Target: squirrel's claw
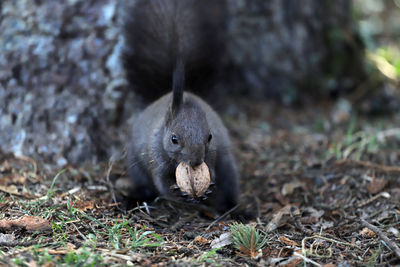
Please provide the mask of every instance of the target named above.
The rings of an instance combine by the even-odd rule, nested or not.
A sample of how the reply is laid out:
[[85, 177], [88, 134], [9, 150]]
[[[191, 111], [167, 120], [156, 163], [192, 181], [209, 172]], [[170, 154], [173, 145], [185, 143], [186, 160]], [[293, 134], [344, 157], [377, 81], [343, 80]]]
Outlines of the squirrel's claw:
[[176, 184], [174, 184], [170, 186], [170, 190], [174, 190], [175, 191], [179, 189], [179, 186]]

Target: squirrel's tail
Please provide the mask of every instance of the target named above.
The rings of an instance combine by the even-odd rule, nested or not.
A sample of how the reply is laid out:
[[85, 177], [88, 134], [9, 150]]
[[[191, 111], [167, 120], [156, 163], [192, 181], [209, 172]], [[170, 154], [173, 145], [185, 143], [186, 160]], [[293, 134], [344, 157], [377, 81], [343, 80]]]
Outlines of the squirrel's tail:
[[221, 62], [224, 50], [226, 13], [226, 5], [225, 0], [137, 0], [133, 7], [126, 11], [124, 22], [125, 46], [122, 57], [128, 80], [135, 91], [146, 100], [151, 101], [172, 90], [177, 84], [172, 84], [175, 77], [177, 63], [181, 58], [184, 71], [180, 80], [184, 81], [185, 90], [191, 91], [200, 94], [207, 94], [221, 66]]

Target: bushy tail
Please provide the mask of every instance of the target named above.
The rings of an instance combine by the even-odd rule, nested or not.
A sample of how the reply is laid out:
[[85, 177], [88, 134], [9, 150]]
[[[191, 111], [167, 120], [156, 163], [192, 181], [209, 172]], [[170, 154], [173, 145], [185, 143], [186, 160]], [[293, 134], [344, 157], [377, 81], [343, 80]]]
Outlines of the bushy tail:
[[184, 72], [181, 80], [185, 82], [185, 89], [199, 94], [207, 94], [220, 68], [224, 49], [226, 13], [226, 5], [225, 0], [137, 0], [134, 6], [127, 11], [124, 20], [125, 48], [122, 55], [123, 63], [130, 83], [134, 90], [146, 100], [151, 101], [172, 90], [172, 84], [175, 70], [179, 58], [183, 60]]

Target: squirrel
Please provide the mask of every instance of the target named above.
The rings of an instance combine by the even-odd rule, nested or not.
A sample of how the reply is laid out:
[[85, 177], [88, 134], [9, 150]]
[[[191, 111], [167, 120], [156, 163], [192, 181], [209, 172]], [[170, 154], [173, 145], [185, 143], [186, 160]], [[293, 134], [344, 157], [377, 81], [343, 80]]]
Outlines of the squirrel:
[[218, 114], [201, 98], [190, 92], [203, 93], [212, 91], [204, 89], [209, 84], [206, 80], [212, 80], [219, 66], [223, 47], [226, 2], [221, 0], [137, 0], [132, 8], [128, 10], [124, 25], [125, 47], [123, 54], [123, 63], [127, 74], [127, 78], [134, 90], [146, 100], [153, 100], [160, 97], [144, 109], [133, 122], [130, 142], [128, 148], [128, 171], [132, 184], [131, 197], [138, 201], [150, 201], [161, 195], [173, 195], [172, 188], [175, 183], [175, 170], [180, 162], [184, 162], [193, 167], [206, 163], [216, 187], [211, 194], [208, 201], [219, 211], [226, 211], [237, 205], [239, 192], [237, 165], [232, 152], [231, 143], [228, 132]]

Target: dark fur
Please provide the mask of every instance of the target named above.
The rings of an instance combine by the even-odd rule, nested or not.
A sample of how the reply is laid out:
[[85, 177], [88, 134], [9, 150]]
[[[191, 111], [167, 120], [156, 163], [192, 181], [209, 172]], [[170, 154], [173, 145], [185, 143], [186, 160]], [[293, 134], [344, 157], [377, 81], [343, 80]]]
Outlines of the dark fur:
[[225, 38], [226, 6], [225, 0], [138, 0], [135, 5], [126, 12], [124, 28], [125, 42], [126, 43], [122, 59], [130, 83], [135, 91], [147, 101], [152, 101], [169, 92], [172, 86], [172, 76], [176, 63], [177, 55], [181, 56], [185, 64], [185, 78], [187, 90], [205, 96], [210, 92], [213, 83], [221, 68], [221, 62], [225, 48], [224, 42]]
[[[171, 193], [170, 186], [175, 184], [175, 171], [178, 164], [183, 161], [193, 166], [197, 166], [204, 161], [208, 165], [212, 178], [216, 184], [216, 188], [213, 193], [211, 199], [212, 204], [219, 210], [224, 211], [236, 205], [238, 197], [238, 179], [237, 168], [231, 150], [231, 145], [228, 133], [221, 120], [212, 108], [200, 98], [190, 93], [183, 93], [187, 83], [194, 82], [197, 70], [212, 69], [212, 63], [205, 59], [212, 58], [214, 51], [207, 49], [219, 45], [207, 43], [217, 39], [209, 32], [202, 34], [200, 25], [207, 24], [217, 21], [207, 13], [212, 11], [216, 1], [200, 0], [139, 0], [133, 11], [134, 19], [129, 21], [127, 25], [134, 29], [135, 36], [140, 35], [139, 41], [145, 40], [143, 44], [137, 44], [133, 46], [135, 52], [125, 59], [125, 66], [129, 66], [133, 70], [131, 80], [137, 85], [143, 86], [143, 90], [148, 91], [155, 90], [157, 82], [162, 81], [162, 85], [173, 92], [165, 95], [147, 107], [136, 119], [132, 128], [132, 134], [128, 154], [129, 171], [134, 186], [131, 198], [141, 201], [149, 201], [160, 195], [167, 195]], [[209, 30], [218, 29], [219, 25], [211, 25]], [[173, 143], [172, 138], [175, 134], [177, 138], [177, 144]], [[206, 17], [209, 21], [205, 22]], [[152, 93], [161, 93], [157, 91]]]

